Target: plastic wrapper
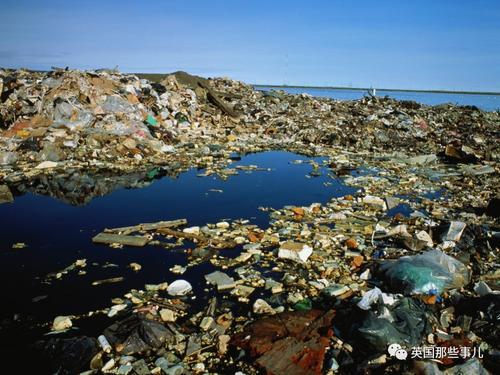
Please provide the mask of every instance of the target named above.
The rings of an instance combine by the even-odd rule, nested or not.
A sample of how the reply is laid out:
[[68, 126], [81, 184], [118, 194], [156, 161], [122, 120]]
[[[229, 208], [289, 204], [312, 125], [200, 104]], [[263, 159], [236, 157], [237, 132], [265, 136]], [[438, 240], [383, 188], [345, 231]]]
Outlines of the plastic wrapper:
[[438, 250], [432, 250], [422, 254], [413, 256], [405, 256], [400, 258], [394, 262], [388, 262], [382, 265], [381, 269], [384, 273], [388, 281], [390, 286], [394, 291], [406, 294], [417, 294], [442, 293], [443, 291], [455, 288], [459, 288], [467, 284], [469, 280], [469, 274], [466, 266], [457, 260]]

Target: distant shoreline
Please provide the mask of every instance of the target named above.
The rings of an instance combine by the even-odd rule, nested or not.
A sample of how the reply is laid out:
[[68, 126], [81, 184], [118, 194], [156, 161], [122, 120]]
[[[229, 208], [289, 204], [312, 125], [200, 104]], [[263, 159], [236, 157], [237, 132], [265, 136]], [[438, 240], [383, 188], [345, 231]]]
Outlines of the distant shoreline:
[[[290, 88], [307, 89], [330, 90], [336, 90], [367, 91], [373, 89], [368, 87], [364, 88], [352, 87], [321, 86], [314, 86], [292, 85], [277, 85], [255, 84], [250, 84], [257, 88], [262, 87], [279, 88], [283, 89]], [[479, 95], [500, 95], [500, 92], [489, 92], [467, 91], [440, 90], [428, 90], [406, 89], [379, 88], [378, 88], [374, 88], [378, 91], [392, 91], [405, 92], [428, 93], [458, 94]]]
[[[373, 89], [373, 87], [348, 87], [326, 86], [289, 85], [261, 84], [251, 84], [252, 87], [266, 87], [282, 89], [287, 88], [329, 90], [333, 89], [336, 90], [367, 91]], [[376, 88], [377, 91], [393, 91], [404, 92], [427, 93], [459, 94], [478, 95], [500, 95], [500, 92], [463, 91], [443, 90], [433, 90], [411, 89]], [[132, 74], [136, 75], [140, 78], [148, 79], [155, 82], [159, 82], [171, 73], [134, 73], [122, 72], [125, 74]], [[30, 71], [44, 72], [44, 70], [32, 70]], [[18, 68], [12, 68], [0, 67], [6, 69], [20, 69]], [[217, 78], [216, 76], [211, 78]]]
[[[317, 86], [295, 85], [282, 85], [266, 84], [262, 84], [250, 83], [254, 87], [260, 87], [283, 88], [294, 88], [327, 90], [332, 89], [339, 90], [343, 90], [366, 91], [372, 89], [368, 87], [364, 88], [362, 87], [360, 88], [328, 86]], [[374, 88], [378, 91], [393, 91], [406, 92], [429, 93], [458, 94], [483, 95], [500, 95], [500, 92], [491, 92], [469, 91], [438, 90], [425, 90], [403, 89]], [[146, 78], [158, 82], [169, 74], [167, 73], [130, 73], [138, 75], [141, 78]]]

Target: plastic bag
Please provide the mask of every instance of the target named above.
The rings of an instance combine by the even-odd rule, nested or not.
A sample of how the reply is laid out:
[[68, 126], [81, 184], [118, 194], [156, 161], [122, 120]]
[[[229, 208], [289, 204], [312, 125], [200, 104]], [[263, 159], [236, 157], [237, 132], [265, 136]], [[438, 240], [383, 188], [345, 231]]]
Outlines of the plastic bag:
[[358, 330], [359, 339], [370, 348], [378, 352], [383, 352], [387, 350], [388, 346], [395, 343], [405, 347], [415, 346], [420, 344], [424, 335], [431, 332], [431, 326], [428, 322], [428, 316], [423, 304], [411, 298], [404, 297], [395, 304], [393, 308], [388, 309], [384, 308], [382, 313], [378, 315], [371, 311], [369, 311], [367, 316]]
[[370, 310], [371, 306], [377, 303], [381, 300], [384, 305], [393, 305], [396, 300], [393, 295], [387, 294], [382, 292], [379, 288], [376, 287], [371, 290], [366, 292], [356, 306], [364, 310]]
[[438, 250], [432, 250], [416, 256], [406, 256], [402, 257], [395, 262], [388, 262], [382, 265], [381, 269], [385, 274], [390, 286], [396, 291], [406, 294], [416, 294], [441, 293], [445, 290], [462, 287], [469, 282], [469, 274], [465, 265], [453, 258]]
[[[82, 337], [66, 338], [51, 338], [50, 340], [37, 342], [35, 346], [41, 351], [42, 355], [48, 359], [55, 368], [51, 369], [50, 373], [57, 373], [62, 375], [79, 373], [87, 369], [91, 360], [99, 351], [97, 342], [94, 338], [83, 336]], [[41, 372], [46, 373], [43, 370]]]
[[131, 355], [148, 350], [152, 348], [158, 348], [166, 342], [172, 342], [175, 338], [175, 334], [167, 327], [155, 321], [132, 316], [110, 326], [104, 331], [104, 335], [107, 337], [109, 342], [114, 345], [122, 342], [123, 348], [120, 354], [127, 355]]
[[105, 101], [102, 105], [103, 110], [108, 113], [129, 113], [134, 111], [134, 107], [126, 100], [119, 96], [114, 95], [112, 96], [108, 96]]

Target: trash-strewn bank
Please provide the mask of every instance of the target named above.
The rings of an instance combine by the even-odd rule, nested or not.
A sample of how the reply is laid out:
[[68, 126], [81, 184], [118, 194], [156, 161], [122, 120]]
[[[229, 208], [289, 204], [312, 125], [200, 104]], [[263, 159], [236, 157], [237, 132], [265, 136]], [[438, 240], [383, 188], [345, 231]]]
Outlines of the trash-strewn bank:
[[[42, 83], [15, 88], [16, 83], [3, 75], [2, 120], [8, 127], [2, 138], [7, 162], [3, 167], [2, 197], [14, 199], [10, 192], [42, 179], [49, 190], [58, 190], [56, 180], [79, 171], [130, 172], [148, 165], [166, 167], [173, 173], [195, 165], [204, 168], [199, 175], [237, 178], [238, 169], [226, 168], [233, 154], [275, 148], [327, 156], [322, 166], [312, 160], [310, 178], [319, 174], [320, 166], [357, 189], [357, 193], [333, 199], [329, 203], [269, 208], [269, 227], [258, 227], [243, 218], [192, 226], [181, 217], [156, 223], [132, 223], [127, 227], [102, 229], [102, 233], [88, 239], [127, 251], [129, 245], [174, 247], [189, 243], [189, 262], [164, 271], [178, 280], [147, 285], [122, 296], [109, 296], [113, 303], [83, 316], [68, 314], [41, 324], [46, 330], [55, 332], [35, 345], [67, 373], [89, 370], [123, 374], [231, 372], [307, 373], [376, 371], [446, 373], [494, 371], [498, 369], [498, 186], [498, 113], [487, 113], [465, 107], [429, 107], [370, 97], [358, 102], [341, 102], [275, 93], [258, 93], [243, 84], [226, 80], [205, 80], [180, 74], [168, 77], [161, 86], [113, 73], [52, 72], [50, 77], [60, 82], [44, 91]], [[204, 276], [208, 285], [204, 293], [215, 293], [207, 306], [199, 306], [200, 295], [182, 275], [201, 262], [209, 262], [218, 269]], [[98, 316], [110, 320], [107, 328], [93, 338], [74, 328]], [[48, 276], [46, 282], [86, 272], [87, 260], [77, 258], [73, 264]], [[95, 280], [95, 287], [122, 281], [119, 277]], [[140, 263], [129, 264], [132, 272], [143, 272]], [[233, 249], [230, 257], [221, 249]], [[36, 126], [41, 116], [45, 125]]]
[[470, 161], [494, 162], [498, 160], [498, 127], [500, 116], [499, 112], [484, 112], [472, 107], [437, 106], [433, 107], [381, 98], [366, 98], [360, 101], [342, 102], [303, 95], [287, 95], [281, 92], [259, 92], [240, 82], [223, 79], [208, 80], [179, 72], [157, 83], [110, 71], [93, 72], [57, 71], [38, 73], [23, 71], [0, 70], [0, 123], [1, 133], [0, 154], [1, 176], [8, 180], [17, 180], [54, 170], [72, 168], [90, 168], [129, 169], [146, 164], [171, 164], [175, 161], [183, 165], [210, 166], [232, 151], [249, 152], [272, 148], [287, 149], [303, 153], [326, 154], [337, 148], [343, 151], [377, 154], [399, 153], [411, 156], [423, 154], [442, 155], [457, 162]]

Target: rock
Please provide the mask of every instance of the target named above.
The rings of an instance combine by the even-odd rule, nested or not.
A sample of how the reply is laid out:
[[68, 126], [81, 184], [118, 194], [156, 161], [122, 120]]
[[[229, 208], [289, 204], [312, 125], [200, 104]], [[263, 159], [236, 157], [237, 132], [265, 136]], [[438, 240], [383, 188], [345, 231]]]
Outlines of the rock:
[[0, 185], [0, 204], [5, 203], [10, 203], [14, 201], [14, 199], [12, 194], [8, 186], [6, 185]]
[[193, 372], [196, 373], [205, 373], [205, 367], [204, 363], [198, 363], [193, 366]]
[[282, 259], [288, 259], [296, 262], [303, 263], [307, 262], [308, 258], [312, 254], [313, 250], [311, 247], [305, 244], [301, 243], [288, 241], [283, 243], [280, 247], [278, 253], [278, 257]]
[[55, 331], [59, 331], [67, 329], [72, 327], [72, 322], [69, 316], [58, 316], [54, 319], [53, 323], [52, 328]]
[[269, 314], [273, 315], [276, 313], [274, 309], [265, 301], [261, 299], [258, 299], [254, 302], [253, 307], [253, 312], [257, 314]]
[[163, 372], [168, 373], [169, 369], [170, 368], [172, 364], [165, 358], [163, 357], [159, 357], [155, 362], [155, 366], [159, 367]]

